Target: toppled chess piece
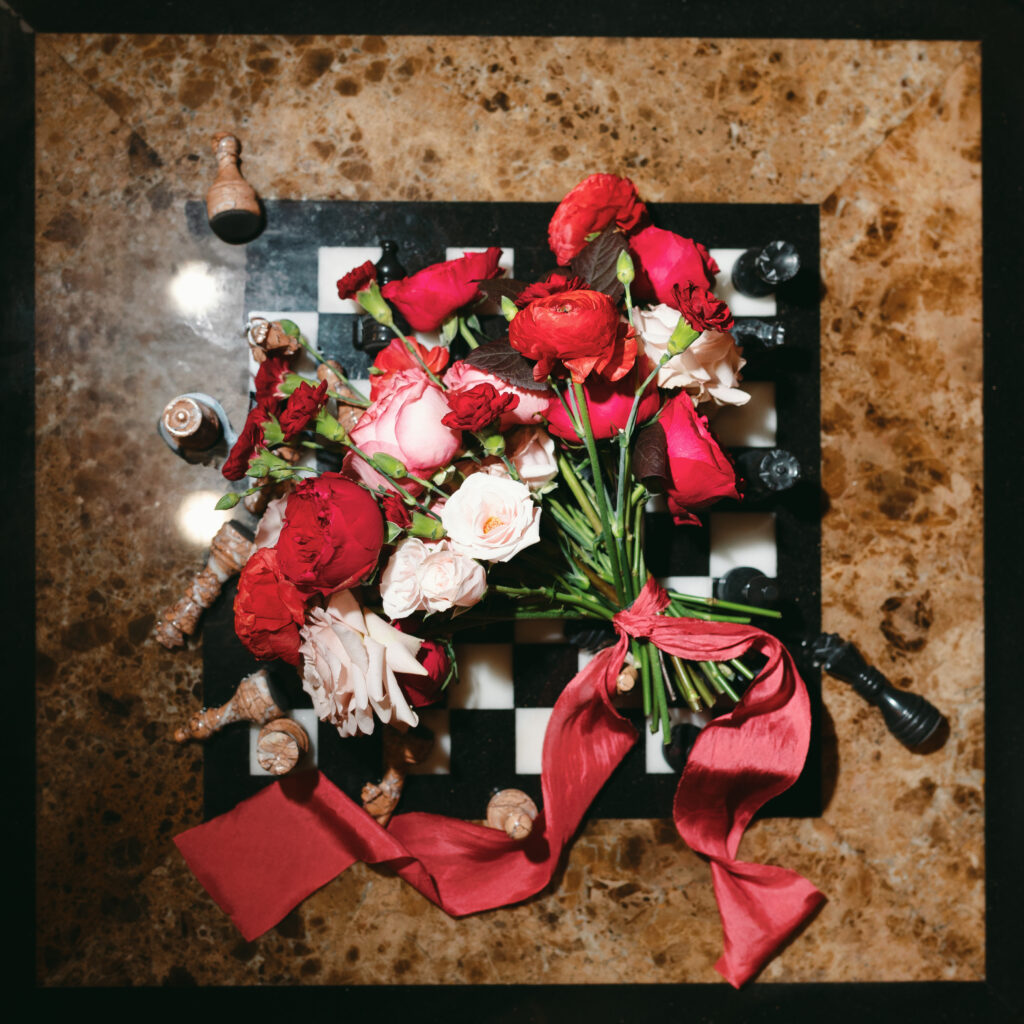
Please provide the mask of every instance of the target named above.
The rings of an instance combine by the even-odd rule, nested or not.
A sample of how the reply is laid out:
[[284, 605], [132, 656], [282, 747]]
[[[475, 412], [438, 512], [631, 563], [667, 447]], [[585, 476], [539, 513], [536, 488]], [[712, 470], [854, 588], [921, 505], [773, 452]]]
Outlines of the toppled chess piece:
[[776, 582], [757, 569], [745, 566], [733, 568], [716, 580], [714, 589], [716, 599], [723, 601], [760, 607], [770, 607], [779, 600], [779, 590]]
[[195, 633], [201, 613], [213, 604], [226, 581], [241, 570], [255, 549], [251, 532], [235, 521], [228, 521], [221, 526], [212, 540], [208, 560], [205, 566], [190, 582], [184, 596], [161, 615], [154, 629], [154, 634], [159, 643], [170, 650], [184, 645], [184, 637]]
[[509, 838], [518, 841], [526, 838], [532, 832], [533, 822], [538, 813], [537, 804], [524, 792], [517, 789], [506, 789], [495, 792], [488, 803], [486, 813], [486, 825], [491, 828], [505, 831]]
[[298, 338], [285, 332], [278, 320], [272, 322], [260, 317], [254, 317], [247, 323], [247, 336], [254, 360], [258, 363], [262, 363], [270, 356], [290, 357], [299, 351], [300, 345]]
[[273, 775], [280, 776], [292, 771], [310, 749], [310, 740], [305, 730], [298, 722], [286, 717], [280, 717], [266, 723], [259, 733], [256, 748], [257, 761], [264, 770]]
[[748, 297], [762, 297], [772, 293], [779, 285], [794, 278], [800, 267], [800, 260], [794, 244], [783, 241], [773, 241], [761, 248], [752, 248], [745, 251], [734, 264], [732, 272], [732, 283], [737, 292]]
[[781, 324], [772, 324], [766, 321], [754, 318], [743, 318], [736, 320], [731, 332], [738, 344], [746, 346], [752, 344], [769, 351], [781, 348], [785, 343], [785, 327]]
[[173, 735], [176, 742], [183, 743], [189, 740], [204, 740], [226, 726], [235, 722], [245, 721], [260, 725], [284, 717], [284, 712], [278, 705], [271, 689], [269, 677], [265, 669], [260, 669], [241, 680], [231, 699], [221, 706], [213, 708], [202, 708], [191, 716], [185, 726], [178, 728]]
[[434, 737], [432, 732], [422, 725], [403, 732], [391, 726], [384, 726], [382, 741], [382, 752], [385, 769], [384, 775], [378, 783], [367, 783], [362, 787], [361, 796], [363, 808], [383, 827], [388, 824], [399, 801], [408, 769], [426, 759], [433, 747]]
[[801, 479], [802, 473], [800, 464], [795, 455], [785, 449], [774, 448], [770, 449], [753, 449], [745, 452], [736, 459], [738, 474], [745, 482], [744, 497], [757, 497], [780, 493], [790, 488]]
[[[353, 347], [374, 357], [389, 344], [394, 336], [388, 327], [379, 323], [370, 316], [359, 317], [354, 326]], [[407, 272], [399, 260], [397, 243], [392, 240], [381, 240], [382, 255], [375, 265], [377, 284], [382, 287], [390, 282], [407, 276]], [[410, 329], [401, 314], [394, 310], [395, 329], [406, 335]]]
[[211, 228], [218, 237], [231, 244], [240, 244], [253, 240], [262, 230], [264, 222], [263, 213], [255, 190], [243, 177], [239, 169], [240, 141], [230, 133], [220, 132], [213, 137], [212, 146], [218, 165], [216, 177], [206, 196], [208, 218]]
[[867, 664], [855, 646], [835, 634], [823, 633], [813, 640], [804, 641], [803, 645], [809, 652], [814, 665], [847, 683], [866, 700], [880, 709], [888, 729], [902, 744], [911, 749], [923, 745], [936, 731], [944, 720], [942, 714], [929, 702], [919, 695], [896, 689], [881, 672]]

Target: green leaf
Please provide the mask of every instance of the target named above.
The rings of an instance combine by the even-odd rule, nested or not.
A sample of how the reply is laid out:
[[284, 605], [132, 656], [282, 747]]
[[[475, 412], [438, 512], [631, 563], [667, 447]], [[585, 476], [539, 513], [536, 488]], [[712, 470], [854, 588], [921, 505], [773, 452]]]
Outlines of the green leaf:
[[387, 520], [386, 525], [387, 529], [385, 543], [390, 544], [394, 543], [397, 539], [403, 535], [404, 530], [396, 524]]
[[230, 491], [222, 496], [215, 505], [215, 509], [221, 511], [232, 509], [238, 504], [241, 499], [241, 495]]

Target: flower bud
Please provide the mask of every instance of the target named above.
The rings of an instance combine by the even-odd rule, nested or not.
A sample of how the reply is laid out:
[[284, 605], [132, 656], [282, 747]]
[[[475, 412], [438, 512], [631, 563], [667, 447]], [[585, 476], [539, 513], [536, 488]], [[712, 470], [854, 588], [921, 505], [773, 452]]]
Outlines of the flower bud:
[[377, 322], [386, 325], [392, 325], [394, 321], [391, 308], [383, 298], [377, 282], [373, 280], [368, 288], [357, 293], [357, 301]]
[[507, 321], [511, 322], [518, 312], [518, 308], [513, 300], [506, 295], [502, 295], [501, 300], [501, 310]]
[[488, 455], [499, 457], [505, 453], [505, 441], [504, 436], [500, 433], [495, 433], [481, 439], [483, 448]]
[[413, 512], [411, 523], [407, 531], [410, 535], [431, 540], [441, 540], [445, 535], [444, 528], [439, 520], [419, 512]]
[[619, 282], [624, 285], [628, 285], [632, 283], [635, 277], [634, 264], [628, 249], [622, 249], [619, 254], [616, 266], [616, 276]]
[[384, 452], [377, 452], [372, 455], [372, 461], [376, 467], [386, 475], [395, 478], [402, 478], [407, 476], [407, 468], [400, 460]]

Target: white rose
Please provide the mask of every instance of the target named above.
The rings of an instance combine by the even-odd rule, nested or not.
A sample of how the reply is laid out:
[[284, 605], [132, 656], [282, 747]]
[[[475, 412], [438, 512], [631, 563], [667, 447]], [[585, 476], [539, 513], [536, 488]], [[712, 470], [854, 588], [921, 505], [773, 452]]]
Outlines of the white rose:
[[518, 428], [508, 436], [506, 454], [516, 469], [524, 483], [532, 490], [539, 489], [556, 477], [558, 472], [554, 441], [544, 429], [534, 426]]
[[508, 561], [522, 549], [539, 541], [540, 509], [533, 503], [528, 486], [517, 481], [484, 473], [478, 473], [469, 477], [448, 500], [441, 515], [442, 521], [455, 552], [488, 561]]
[[407, 537], [397, 545], [381, 577], [380, 588], [384, 612], [392, 621], [404, 618], [416, 611], [424, 609], [424, 600], [419, 577], [419, 569], [429, 554], [428, 546], [419, 538]]
[[469, 607], [480, 601], [487, 587], [486, 573], [483, 566], [473, 558], [457, 553], [448, 541], [443, 541], [433, 547], [418, 569], [418, 578], [425, 610], [436, 612], [446, 611], [454, 606]]
[[[695, 404], [711, 400], [717, 405], [741, 405], [749, 401], [749, 394], [736, 386], [740, 379], [739, 372], [746, 363], [731, 334], [718, 332], [704, 332], [683, 352], [671, 358], [659, 371], [657, 383], [662, 388], [684, 388], [694, 398]], [[678, 323], [681, 313], [666, 304], [660, 304], [649, 308], [634, 310], [635, 324], [646, 354], [656, 364], [667, 350], [668, 340]]]

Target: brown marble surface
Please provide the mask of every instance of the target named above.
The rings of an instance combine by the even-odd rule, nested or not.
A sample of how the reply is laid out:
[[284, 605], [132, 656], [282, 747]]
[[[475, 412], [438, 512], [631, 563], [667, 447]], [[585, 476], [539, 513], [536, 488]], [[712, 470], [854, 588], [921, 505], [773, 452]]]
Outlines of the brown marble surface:
[[[154, 422], [171, 395], [215, 385], [233, 418], [244, 410], [243, 250], [187, 234], [183, 204], [203, 197], [212, 179], [211, 134], [228, 128], [243, 138], [246, 174], [265, 198], [555, 200], [590, 171], [627, 173], [650, 201], [808, 202], [821, 205], [824, 482], [831, 504], [824, 520], [824, 627], [850, 636], [893, 681], [913, 686], [948, 713], [952, 738], [927, 756], [904, 751], [856, 696], [826, 680], [826, 773], [832, 795], [820, 820], [766, 820], [750, 829], [740, 855], [799, 869], [830, 897], [817, 919], [763, 972], [762, 981], [973, 980], [984, 977], [979, 46], [975, 43], [660, 39], [164, 37], [49, 35], [37, 39], [37, 150], [38, 982], [44, 985], [714, 981], [721, 936], [707, 868], [663, 821], [586, 825], [553, 889], [515, 908], [453, 922], [401, 882], [361, 865], [329, 884], [263, 938], [246, 944], [185, 868], [170, 837], [201, 820], [201, 756], [170, 739], [201, 693], [199, 647], [169, 654], [149, 639], [155, 616], [199, 565], [204, 544], [188, 535], [187, 496], [221, 490], [216, 471], [177, 461], [155, 437]], [[205, 263], [213, 288], [206, 301], [177, 305], [169, 285], [191, 263]]]

